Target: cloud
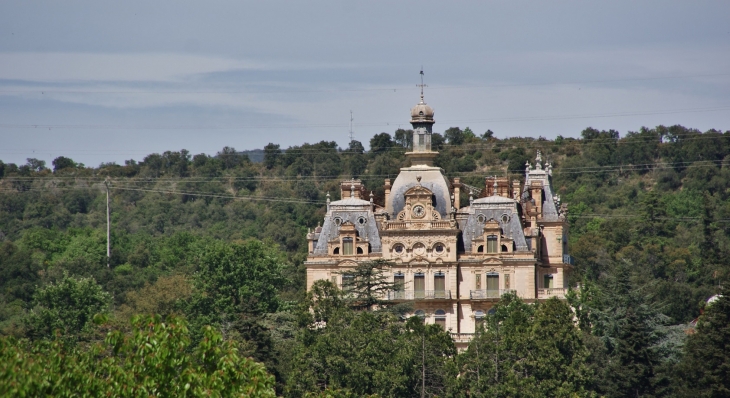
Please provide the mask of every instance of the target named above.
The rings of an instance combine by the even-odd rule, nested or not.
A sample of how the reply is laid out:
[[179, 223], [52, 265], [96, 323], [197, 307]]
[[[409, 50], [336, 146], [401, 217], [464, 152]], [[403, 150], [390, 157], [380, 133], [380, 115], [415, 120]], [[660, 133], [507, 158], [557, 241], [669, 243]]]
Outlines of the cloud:
[[7, 53], [0, 53], [0, 79], [39, 82], [87, 82], [101, 81], [134, 82], [152, 81], [157, 82], [174, 82], [194, 75], [235, 70], [260, 69], [263, 65], [229, 58], [179, 54], [134, 54], [50, 53]]

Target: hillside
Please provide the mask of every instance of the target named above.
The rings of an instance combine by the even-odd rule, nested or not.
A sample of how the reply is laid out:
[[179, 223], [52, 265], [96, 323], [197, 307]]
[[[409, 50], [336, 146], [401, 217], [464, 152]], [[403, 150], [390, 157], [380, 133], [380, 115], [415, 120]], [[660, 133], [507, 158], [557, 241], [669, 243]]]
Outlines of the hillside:
[[[383, 179], [394, 178], [404, 164], [409, 132], [400, 129], [392, 135], [383, 132], [371, 138], [369, 153], [355, 140], [346, 149], [326, 141], [283, 149], [272, 143], [261, 151], [239, 152], [227, 146], [214, 156], [181, 150], [148, 155], [141, 160], [85, 168], [62, 156], [49, 165], [31, 158], [26, 165], [0, 164], [0, 335], [37, 339], [49, 338], [55, 329], [37, 316], [43, 307], [43, 292], [79, 278], [93, 278], [109, 315], [109, 324], [127, 331], [130, 316], [139, 313], [177, 314], [188, 321], [194, 345], [203, 336], [203, 325], [214, 325], [246, 355], [264, 363], [277, 380], [279, 390], [302, 396], [308, 388], [319, 391], [317, 376], [304, 372], [306, 352], [300, 338], [310, 338], [308, 345], [322, 336], [304, 336], [301, 306], [311, 304], [304, 291], [305, 233], [323, 219], [327, 195], [338, 200], [340, 179], [361, 178], [377, 204], [383, 200]], [[570, 300], [581, 324], [574, 334], [588, 354], [581, 366], [590, 381], [574, 388], [618, 397], [630, 390], [620, 376], [639, 384], [651, 379], [649, 395], [682, 389], [668, 381], [681, 362], [685, 325], [699, 316], [703, 303], [729, 281], [730, 263], [730, 131], [699, 131], [679, 126], [660, 126], [619, 136], [618, 132], [585, 129], [579, 139], [494, 138], [490, 131], [479, 137], [469, 129], [451, 128], [434, 137], [434, 147], [441, 152], [435, 162], [450, 176], [481, 189], [485, 177], [495, 175], [523, 179], [525, 164], [539, 151], [553, 164], [553, 185], [569, 210], [570, 231], [569, 250], [576, 260], [576, 275], [570, 286], [583, 286]], [[633, 378], [605, 364], [635, 360], [621, 355], [620, 341], [635, 338], [618, 332], [627, 318], [648, 329], [644, 347], [656, 351], [656, 358], [643, 365], [652, 372]], [[453, 364], [433, 365], [444, 379], [432, 387], [444, 394], [459, 383], [449, 376], [455, 368], [467, 369], [471, 351], [456, 356], [437, 336], [410, 324], [408, 333], [430, 334], [443, 356], [456, 358]], [[101, 331], [89, 322], [98, 309], [89, 312], [77, 326], [63, 326], [74, 341], [98, 341]], [[352, 391], [409, 394], [394, 387], [361, 387], [344, 377], [337, 384]], [[109, 187], [111, 210], [111, 267], [106, 266], [106, 180]], [[557, 307], [538, 307], [535, 320], [546, 315], [539, 311], [563, 311]], [[342, 315], [343, 325], [352, 325], [357, 314]], [[239, 271], [231, 265], [243, 258], [247, 268]], [[624, 315], [639, 308], [643, 311], [635, 319]], [[409, 375], [397, 383], [415, 383]], [[367, 322], [391, 324], [379, 318]], [[461, 201], [468, 204], [468, 194], [462, 194]]]

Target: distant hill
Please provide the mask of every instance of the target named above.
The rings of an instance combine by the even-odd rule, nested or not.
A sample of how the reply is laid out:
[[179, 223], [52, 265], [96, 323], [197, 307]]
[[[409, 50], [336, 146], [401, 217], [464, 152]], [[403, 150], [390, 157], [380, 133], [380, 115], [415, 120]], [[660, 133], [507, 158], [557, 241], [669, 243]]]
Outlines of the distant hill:
[[238, 154], [247, 156], [251, 161], [255, 163], [259, 163], [263, 162], [264, 158], [264, 151], [261, 149], [256, 149], [252, 150], [247, 150], [238, 152]]

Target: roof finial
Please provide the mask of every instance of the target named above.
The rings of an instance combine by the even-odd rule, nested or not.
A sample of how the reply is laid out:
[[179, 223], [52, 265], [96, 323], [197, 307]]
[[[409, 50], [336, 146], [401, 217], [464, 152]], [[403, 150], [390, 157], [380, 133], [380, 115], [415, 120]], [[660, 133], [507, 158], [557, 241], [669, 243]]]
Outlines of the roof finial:
[[371, 191], [369, 196], [371, 205], [374, 203], [374, 195], [372, 191]]
[[421, 67], [420, 73], [421, 83], [420, 85], [416, 85], [421, 89], [420, 95], [421, 103], [424, 103], [424, 90], [422, 89], [428, 85], [425, 85], [423, 81], [424, 75], [423, 67]]
[[497, 178], [495, 174], [494, 178], [493, 189], [493, 196], [495, 196], [497, 195], [497, 191], [498, 187]]
[[353, 183], [351, 186], [351, 196], [349, 197], [354, 198], [355, 196], [355, 186]]
[[542, 161], [541, 151], [539, 150], [537, 150], [536, 159], [536, 169], [540, 170], [542, 167], [541, 161]]

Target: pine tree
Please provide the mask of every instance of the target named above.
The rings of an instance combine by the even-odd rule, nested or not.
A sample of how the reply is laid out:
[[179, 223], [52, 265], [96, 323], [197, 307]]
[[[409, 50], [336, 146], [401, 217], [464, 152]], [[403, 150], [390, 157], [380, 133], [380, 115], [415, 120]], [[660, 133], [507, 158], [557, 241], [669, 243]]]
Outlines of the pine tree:
[[690, 335], [684, 348], [684, 357], [678, 367], [679, 372], [675, 379], [679, 385], [679, 396], [696, 397], [730, 397], [730, 297], [726, 289], [717, 299], [707, 304], [697, 323], [696, 333]]

